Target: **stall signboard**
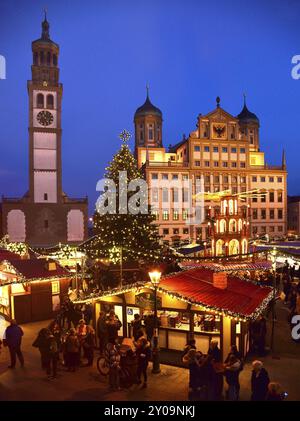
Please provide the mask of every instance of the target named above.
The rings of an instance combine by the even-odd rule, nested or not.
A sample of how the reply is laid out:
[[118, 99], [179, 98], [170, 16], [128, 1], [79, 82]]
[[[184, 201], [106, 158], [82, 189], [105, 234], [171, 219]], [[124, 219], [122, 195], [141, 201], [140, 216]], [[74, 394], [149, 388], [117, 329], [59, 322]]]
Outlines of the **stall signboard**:
[[[144, 292], [135, 296], [135, 304], [141, 308], [145, 310], [154, 310], [155, 304], [155, 294], [152, 292]], [[162, 302], [161, 297], [157, 297], [157, 309], [161, 309], [162, 307]]]
[[0, 305], [4, 307], [8, 307], [9, 306], [9, 302], [7, 298], [3, 297], [0, 296]]

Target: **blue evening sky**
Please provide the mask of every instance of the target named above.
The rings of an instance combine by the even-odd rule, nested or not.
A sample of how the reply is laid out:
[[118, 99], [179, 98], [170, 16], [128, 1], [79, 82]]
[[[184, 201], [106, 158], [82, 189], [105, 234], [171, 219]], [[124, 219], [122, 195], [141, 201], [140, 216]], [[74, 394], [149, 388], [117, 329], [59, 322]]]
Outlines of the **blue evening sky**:
[[63, 187], [68, 195], [78, 197], [88, 194], [92, 212], [96, 198], [95, 186], [98, 179], [102, 177], [106, 165], [120, 145], [118, 134], [124, 127], [133, 133], [133, 117], [135, 109], [145, 101], [145, 85], [149, 81], [151, 101], [162, 110], [164, 119], [163, 134], [164, 146], [179, 141], [183, 133], [187, 134], [195, 129], [197, 115], [207, 113], [214, 109], [216, 96], [221, 96], [221, 107], [236, 116], [242, 108], [243, 92], [247, 94], [247, 107], [257, 114], [261, 123], [261, 149], [265, 151], [268, 164], [281, 164], [282, 148], [286, 149], [289, 177], [289, 194], [300, 194], [300, 183], [298, 146], [300, 139], [299, 126], [300, 108], [299, 104], [300, 80], [291, 79], [291, 56], [300, 53], [300, 0], [258, 0], [217, 0], [210, 2], [199, 0], [49, 0], [0, 0], [0, 55], [5, 56], [7, 64], [7, 80], [0, 80], [0, 194], [15, 196], [24, 194], [28, 185], [28, 102], [26, 82], [30, 78], [31, 52], [31, 41], [40, 37], [43, 8], [47, 6], [51, 38], [60, 45], [60, 79], [64, 86], [62, 123], [63, 127]]

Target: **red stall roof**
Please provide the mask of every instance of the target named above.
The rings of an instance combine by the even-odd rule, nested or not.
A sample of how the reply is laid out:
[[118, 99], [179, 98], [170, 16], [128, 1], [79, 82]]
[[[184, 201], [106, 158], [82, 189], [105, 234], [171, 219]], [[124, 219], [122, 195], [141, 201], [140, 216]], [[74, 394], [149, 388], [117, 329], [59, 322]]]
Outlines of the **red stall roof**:
[[241, 317], [247, 319], [254, 319], [263, 311], [268, 303], [272, 298], [273, 294], [271, 287], [263, 287], [236, 277], [228, 275], [227, 280], [227, 289], [222, 289], [216, 288], [213, 284], [212, 275], [212, 271], [208, 269], [191, 269], [162, 278], [158, 288], [163, 291], [183, 299], [192, 304], [196, 304], [210, 308], [218, 312], [223, 312], [234, 317]]
[[189, 261], [180, 263], [181, 268], [204, 268], [210, 269], [214, 271], [233, 271], [256, 270], [270, 270], [272, 267], [272, 262], [265, 260], [264, 261], [248, 262], [227, 262], [222, 264], [215, 262], [197, 262]]
[[11, 251], [4, 249], [0, 249], [0, 261], [5, 260], [15, 259], [13, 260], [21, 259], [21, 256], [19, 254], [11, 252]]
[[55, 261], [51, 259], [41, 258], [43, 259], [28, 259], [20, 260], [6, 259], [10, 265], [14, 268], [21, 277], [27, 280], [40, 279], [69, 277], [71, 274], [68, 270], [61, 266]]

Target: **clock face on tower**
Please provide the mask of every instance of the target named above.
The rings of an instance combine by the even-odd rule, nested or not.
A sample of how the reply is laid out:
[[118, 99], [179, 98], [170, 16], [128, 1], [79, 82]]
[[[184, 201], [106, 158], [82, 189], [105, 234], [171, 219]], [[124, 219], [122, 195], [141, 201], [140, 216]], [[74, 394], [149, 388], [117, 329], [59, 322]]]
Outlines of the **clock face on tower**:
[[37, 120], [39, 123], [40, 124], [44, 126], [48, 126], [52, 124], [54, 119], [53, 115], [48, 111], [40, 111], [37, 115]]

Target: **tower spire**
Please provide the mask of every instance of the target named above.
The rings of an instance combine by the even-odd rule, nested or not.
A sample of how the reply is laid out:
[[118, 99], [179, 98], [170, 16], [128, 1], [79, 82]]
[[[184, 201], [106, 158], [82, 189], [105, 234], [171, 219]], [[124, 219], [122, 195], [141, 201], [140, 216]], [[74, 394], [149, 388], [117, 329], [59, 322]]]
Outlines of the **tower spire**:
[[246, 95], [247, 94], [243, 93], [244, 105], [246, 108]]
[[147, 83], [146, 86], [147, 99], [149, 99], [149, 83]]
[[49, 29], [49, 22], [47, 20], [47, 10], [45, 7], [44, 12], [44, 21], [42, 23], [42, 39], [48, 40], [49, 38], [50, 40]]
[[282, 157], [282, 169], [286, 169], [286, 156], [285, 151], [283, 148]]

